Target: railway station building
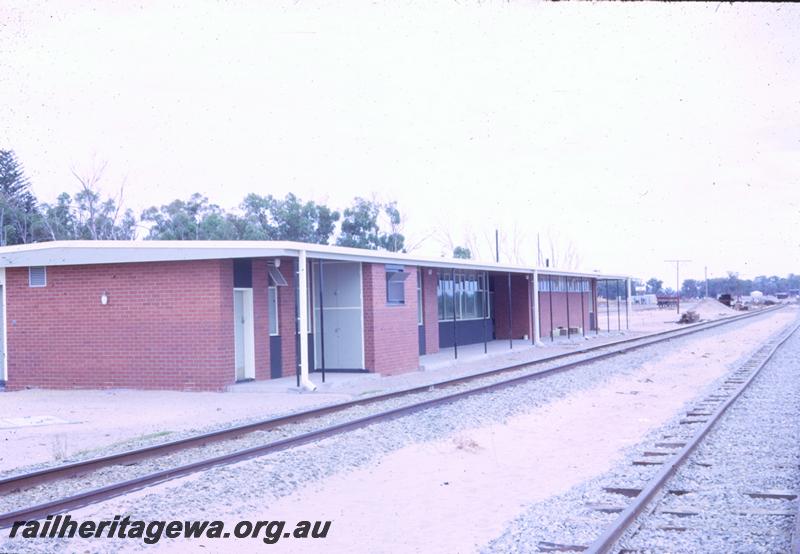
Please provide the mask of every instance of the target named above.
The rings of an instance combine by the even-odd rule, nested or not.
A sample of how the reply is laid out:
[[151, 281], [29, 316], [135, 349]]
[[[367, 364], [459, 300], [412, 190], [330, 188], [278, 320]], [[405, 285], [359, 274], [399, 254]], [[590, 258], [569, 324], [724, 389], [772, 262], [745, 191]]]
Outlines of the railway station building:
[[0, 282], [2, 305], [2, 379], [9, 391], [30, 388], [127, 388], [193, 390], [223, 390], [234, 382], [296, 376], [298, 386], [313, 387], [307, 379], [310, 372], [373, 372], [388, 375], [417, 370], [427, 355], [476, 343], [523, 340], [534, 346], [563, 334], [582, 335], [598, 331], [597, 280], [612, 279], [630, 287], [627, 277], [488, 263], [301, 243], [269, 241], [58, 241], [0, 248]]

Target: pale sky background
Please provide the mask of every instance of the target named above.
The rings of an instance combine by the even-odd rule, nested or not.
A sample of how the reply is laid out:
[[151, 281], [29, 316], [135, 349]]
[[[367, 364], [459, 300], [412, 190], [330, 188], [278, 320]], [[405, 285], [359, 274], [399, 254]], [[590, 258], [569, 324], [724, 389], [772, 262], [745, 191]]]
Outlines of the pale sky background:
[[488, 239], [499, 226], [507, 255], [513, 235], [530, 264], [536, 260], [536, 232], [553, 239], [562, 251], [571, 242], [583, 269], [661, 278], [674, 287], [674, 266], [662, 260], [688, 257], [682, 278], [738, 271], [743, 276], [800, 273], [800, 5], [664, 4], [405, 2], [230, 2], [140, 3], [74, 2], [42, 4], [0, 0], [0, 148], [15, 150], [41, 201], [53, 201], [59, 192], [78, 190], [70, 168], [85, 172], [106, 161], [102, 190], [111, 195], [125, 182], [125, 201], [136, 212], [199, 192], [226, 209], [234, 208], [249, 191], [283, 197], [287, 192], [342, 208], [356, 195], [398, 200], [409, 245], [424, 240], [415, 253], [438, 255], [448, 250], [441, 238], [447, 231], [457, 244], [472, 234], [489, 257]]

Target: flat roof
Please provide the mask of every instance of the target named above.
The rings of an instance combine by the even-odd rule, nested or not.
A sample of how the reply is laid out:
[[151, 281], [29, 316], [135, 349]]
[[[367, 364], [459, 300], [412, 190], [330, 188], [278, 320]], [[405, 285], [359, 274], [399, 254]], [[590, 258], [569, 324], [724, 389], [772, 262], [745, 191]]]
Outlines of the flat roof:
[[626, 279], [628, 276], [505, 264], [465, 259], [425, 257], [402, 253], [287, 241], [173, 241], [169, 240], [105, 241], [74, 240], [46, 242], [0, 247], [0, 268], [16, 267], [74, 265], [171, 261], [207, 260], [212, 259], [297, 257], [303, 249], [309, 258], [377, 263], [393, 263], [436, 268], [449, 268], [530, 274], [535, 271], [547, 275], [560, 275], [609, 279]]

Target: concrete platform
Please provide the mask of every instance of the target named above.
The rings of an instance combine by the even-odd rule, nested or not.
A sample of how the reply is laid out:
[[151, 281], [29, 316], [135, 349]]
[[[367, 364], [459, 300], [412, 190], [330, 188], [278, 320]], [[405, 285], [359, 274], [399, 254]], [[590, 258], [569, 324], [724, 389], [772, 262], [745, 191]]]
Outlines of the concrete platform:
[[429, 371], [458, 366], [477, 361], [492, 363], [496, 358], [504, 361], [503, 365], [509, 365], [512, 360], [540, 359], [553, 354], [553, 349], [557, 348], [566, 351], [580, 349], [593, 340], [612, 340], [622, 335], [618, 333], [596, 335], [593, 333], [585, 338], [581, 336], [574, 336], [569, 339], [562, 337], [552, 341], [546, 339], [538, 346], [534, 346], [530, 340], [515, 340], [510, 343], [508, 339], [489, 341], [485, 347], [483, 343], [457, 346], [457, 358], [455, 347], [441, 349], [438, 353], [421, 356], [421, 371]]
[[[565, 352], [574, 352], [584, 347], [611, 342], [624, 337], [613, 329], [611, 333], [590, 334], [587, 339], [562, 337], [553, 342], [545, 339], [541, 347], [532, 347], [529, 341], [515, 341], [511, 350], [507, 341], [494, 341], [488, 344], [489, 355], [483, 354], [483, 343], [460, 347], [457, 361], [452, 349], [444, 349], [438, 353], [422, 357], [420, 370], [387, 377], [374, 374], [327, 374], [324, 385], [319, 373], [312, 373], [311, 378], [319, 387], [314, 393], [298, 392], [295, 376], [280, 379], [236, 384], [230, 387], [231, 392], [189, 392], [115, 389], [107, 390], [47, 390], [35, 389], [0, 392], [0, 419], [11, 420], [14, 426], [0, 429], [0, 473], [34, 463], [61, 461], [82, 454], [123, 450], [194, 434], [354, 399], [359, 397], [430, 384], [447, 379], [476, 373], [516, 363], [541, 359]], [[662, 310], [639, 310], [635, 308], [630, 324], [637, 330], [626, 333], [627, 337], [679, 327], [674, 313], [667, 314]], [[31, 421], [48, 424], [27, 425]]]
[[[444, 348], [438, 353], [420, 356], [420, 370], [389, 376], [372, 373], [327, 373], [323, 384], [321, 372], [311, 372], [310, 379], [318, 388], [313, 392], [299, 390], [295, 376], [263, 381], [253, 381], [238, 383], [227, 387], [230, 393], [265, 393], [315, 395], [335, 394], [348, 396], [352, 398], [431, 384], [448, 379], [473, 374], [514, 364], [539, 360], [559, 354], [576, 351], [591, 345], [606, 343], [624, 338], [620, 332], [602, 333], [598, 335], [592, 333], [585, 338], [581, 336], [569, 338], [561, 337], [553, 341], [545, 340], [540, 347], [532, 345], [530, 340], [515, 340], [511, 349], [508, 340], [497, 340], [487, 343], [485, 354], [483, 343], [459, 346], [457, 359], [453, 348]], [[637, 334], [630, 331], [629, 336]]]
[[[324, 383], [321, 372], [312, 372], [309, 379], [319, 388], [314, 393], [323, 393], [327, 392], [338, 393], [342, 392], [346, 394], [348, 390], [355, 388], [360, 389], [372, 383], [377, 383], [382, 379], [381, 375], [373, 373], [356, 373], [326, 372]], [[228, 392], [241, 393], [301, 393], [297, 386], [296, 376], [291, 376], [263, 381], [247, 381], [234, 384], [227, 387]]]

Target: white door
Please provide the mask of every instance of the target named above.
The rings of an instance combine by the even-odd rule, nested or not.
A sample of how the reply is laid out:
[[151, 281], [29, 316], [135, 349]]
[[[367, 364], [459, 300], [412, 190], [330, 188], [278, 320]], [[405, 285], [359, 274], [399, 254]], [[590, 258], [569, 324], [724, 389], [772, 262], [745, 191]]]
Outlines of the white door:
[[235, 370], [236, 380], [254, 379], [255, 375], [254, 358], [254, 323], [253, 312], [252, 289], [234, 289], [234, 338]]

